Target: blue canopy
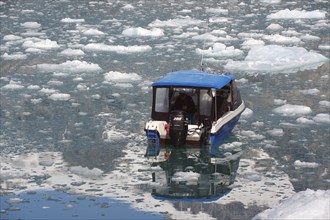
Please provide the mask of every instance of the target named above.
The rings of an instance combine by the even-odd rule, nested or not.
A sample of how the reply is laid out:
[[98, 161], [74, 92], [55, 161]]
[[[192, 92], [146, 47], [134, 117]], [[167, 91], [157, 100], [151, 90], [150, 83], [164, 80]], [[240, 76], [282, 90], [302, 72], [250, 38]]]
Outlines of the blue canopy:
[[179, 71], [167, 73], [165, 76], [158, 81], [155, 82], [151, 85], [157, 87], [161, 86], [168, 87], [166, 86], [188, 87], [212, 88], [218, 89], [222, 88], [232, 80], [235, 78], [231, 75], [220, 74], [204, 72], [205, 71], [191, 70], [182, 70], [184, 71]]

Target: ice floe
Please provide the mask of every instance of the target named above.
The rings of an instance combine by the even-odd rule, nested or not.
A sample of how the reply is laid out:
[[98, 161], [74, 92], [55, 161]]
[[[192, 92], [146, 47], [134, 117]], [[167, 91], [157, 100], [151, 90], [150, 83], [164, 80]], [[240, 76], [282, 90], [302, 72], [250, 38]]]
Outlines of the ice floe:
[[62, 21], [60, 22], [67, 23], [81, 23], [85, 22], [85, 19], [78, 19], [68, 18], [64, 18], [60, 20]]
[[15, 53], [11, 54], [5, 53], [0, 57], [3, 58], [5, 60], [19, 60], [26, 59], [27, 57], [27, 55], [20, 52]]
[[2, 90], [17, 90], [25, 88], [22, 84], [21, 86], [21, 83], [13, 80], [11, 80], [8, 84], [1, 87]]
[[64, 50], [59, 53], [60, 55], [69, 56], [83, 56], [85, 54], [82, 50], [78, 49], [74, 49], [68, 48]]
[[318, 123], [330, 124], [330, 114], [326, 113], [320, 113], [318, 114], [314, 117], [313, 118], [314, 121]]
[[299, 116], [309, 114], [312, 112], [311, 108], [307, 106], [302, 105], [298, 105], [287, 104], [283, 105], [274, 109], [273, 112], [277, 114], [279, 114], [285, 116]]
[[254, 47], [250, 50], [248, 54], [243, 61], [235, 61], [231, 60], [225, 65], [225, 69], [233, 72], [237, 71], [240, 72], [244, 71], [248, 72], [267, 73], [289, 73], [296, 72], [300, 70], [310, 69], [314, 69], [319, 66], [328, 61], [328, 59], [322, 55], [312, 51], [308, 51], [304, 48], [298, 47], [285, 47], [277, 45], [265, 45], [267, 46]]
[[157, 19], [148, 25], [151, 27], [160, 27], [158, 28], [165, 27], [182, 27], [199, 25], [205, 23], [204, 21], [192, 18], [188, 16], [183, 16], [185, 17], [176, 18], [163, 21]]
[[295, 10], [285, 9], [272, 14], [271, 14], [267, 16], [267, 19], [324, 19], [327, 13], [319, 10], [310, 11], [300, 10]]
[[197, 48], [196, 51], [197, 54], [201, 54], [205, 56], [214, 57], [234, 57], [238, 56], [243, 55], [243, 51], [236, 49], [232, 46], [227, 47], [225, 44], [221, 43], [215, 43], [213, 46], [205, 50]]
[[66, 101], [70, 99], [71, 98], [70, 94], [62, 93], [54, 93], [52, 94], [51, 94], [48, 98], [55, 101]]
[[123, 83], [127, 82], [138, 81], [142, 79], [143, 78], [139, 75], [135, 73], [125, 73], [113, 71], [111, 71], [104, 74], [104, 76], [105, 80], [109, 82], [116, 82]]
[[140, 53], [148, 52], [152, 50], [152, 47], [148, 45], [134, 45], [130, 46], [114, 45], [109, 45], [101, 43], [90, 43], [83, 47], [83, 50], [88, 51], [110, 52], [113, 52], [121, 54]]
[[274, 207], [266, 210], [260, 213], [253, 218], [253, 220], [281, 219], [299, 219], [303, 220], [318, 219], [330, 219], [330, 199], [329, 201], [330, 194], [330, 190], [315, 190], [307, 189], [307, 190], [299, 192], [286, 199], [282, 202]]
[[23, 48], [27, 48], [27, 49], [31, 48], [38, 49], [47, 50], [56, 49], [60, 48], [56, 41], [52, 41], [48, 39], [41, 39], [35, 38], [31, 40], [27, 40], [22, 44]]
[[319, 164], [315, 162], [306, 162], [298, 160], [297, 159], [294, 163], [294, 166], [300, 168], [315, 168], [319, 166]]
[[71, 60], [73, 61], [67, 61], [63, 63], [59, 64], [39, 64], [35, 65], [36, 69], [41, 72], [66, 72], [71, 73], [94, 72], [98, 72], [102, 70], [100, 66], [98, 64], [90, 63], [89, 63], [85, 61], [75, 60]]
[[25, 28], [32, 29], [37, 29], [41, 27], [41, 26], [42, 25], [37, 22], [24, 22], [26, 23], [22, 23], [21, 26]]
[[122, 34], [126, 36], [133, 37], [160, 37], [164, 36], [164, 33], [162, 29], [158, 28], [154, 28], [150, 30], [145, 29], [141, 27], [136, 27], [138, 28], [128, 28], [123, 31]]

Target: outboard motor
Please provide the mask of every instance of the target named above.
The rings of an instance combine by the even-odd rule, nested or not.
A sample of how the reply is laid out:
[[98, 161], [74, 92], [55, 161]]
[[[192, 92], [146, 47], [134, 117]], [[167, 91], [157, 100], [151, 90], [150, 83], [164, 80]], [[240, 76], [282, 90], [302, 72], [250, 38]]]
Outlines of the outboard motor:
[[185, 144], [188, 130], [188, 121], [187, 114], [185, 111], [175, 110], [176, 111], [172, 111], [170, 115], [169, 126], [169, 133], [171, 141], [174, 147], [178, 147], [183, 145]]

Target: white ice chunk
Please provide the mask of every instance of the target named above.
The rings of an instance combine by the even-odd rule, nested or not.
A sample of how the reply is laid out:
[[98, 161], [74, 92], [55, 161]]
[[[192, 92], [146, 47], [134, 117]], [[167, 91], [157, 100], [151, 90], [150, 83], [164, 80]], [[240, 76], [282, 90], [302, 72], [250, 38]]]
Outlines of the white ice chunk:
[[20, 52], [16, 52], [18, 53], [11, 54], [3, 53], [5, 54], [0, 57], [3, 58], [5, 60], [19, 60], [26, 59], [27, 57], [27, 55]]
[[75, 19], [69, 18], [65, 18], [60, 20], [62, 21], [60, 22], [67, 23], [81, 23], [85, 22], [85, 19]]
[[197, 181], [199, 179], [200, 175], [199, 173], [191, 172], [193, 171], [185, 172], [180, 171], [175, 173], [174, 174], [172, 177], [172, 181], [180, 182], [181, 181], [189, 181], [187, 182], [193, 181]]
[[123, 31], [122, 34], [126, 36], [133, 37], [159, 37], [164, 36], [164, 33], [162, 29], [158, 28], [154, 28], [150, 30], [149, 30], [139, 27], [135, 28], [128, 28]]
[[20, 84], [20, 83], [13, 80], [12, 79], [9, 83], [9, 84], [6, 85], [1, 87], [1, 90], [16, 90], [23, 89], [24, 87], [24, 86]]
[[83, 56], [85, 54], [82, 50], [78, 49], [73, 49], [70, 48], [66, 49], [60, 52], [60, 55], [69, 56]]
[[284, 219], [282, 220], [295, 219], [305, 220], [316, 219], [330, 219], [330, 199], [329, 201], [330, 194], [330, 190], [318, 190], [314, 191], [314, 190], [307, 189], [306, 191], [301, 191], [295, 194], [281, 203], [277, 205], [270, 209], [265, 210], [254, 217], [253, 220]]
[[322, 100], [324, 101], [320, 101], [319, 104], [320, 106], [324, 107], [328, 107], [329, 109], [330, 105], [330, 101]]
[[214, 57], [233, 57], [243, 55], [243, 51], [236, 49], [232, 46], [227, 47], [225, 44], [219, 43], [215, 43], [213, 46], [208, 49], [204, 50], [202, 49], [196, 48], [196, 52], [197, 54], [201, 54], [205, 56]]
[[113, 71], [111, 71], [109, 72], [104, 74], [104, 77], [106, 81], [113, 82], [120, 82], [124, 83], [127, 82], [138, 81], [142, 79], [143, 78], [139, 75], [135, 73], [125, 73]]
[[71, 96], [69, 95], [71, 94], [61, 93], [55, 93], [51, 94], [48, 98], [55, 101], [65, 101], [69, 100]]
[[72, 61], [67, 61], [63, 63], [59, 64], [38, 64], [35, 66], [38, 71], [43, 72], [67, 72], [72, 73], [91, 72], [98, 72], [102, 70], [99, 66], [100, 65], [92, 63], [88, 63], [85, 61], [74, 60]]
[[319, 164], [314, 162], [306, 162], [298, 160], [297, 159], [294, 163], [295, 168], [296, 167], [303, 168], [315, 168], [319, 166]]
[[27, 40], [22, 44], [23, 48], [30, 48], [41, 49], [45, 50], [56, 49], [60, 47], [57, 43], [56, 41], [52, 41], [48, 39], [42, 40], [44, 39], [36, 39], [30, 40], [32, 39], [28, 40]]
[[267, 16], [267, 19], [324, 19], [326, 16], [326, 12], [323, 12], [319, 10], [309, 11], [301, 10], [295, 10], [285, 9], [272, 14], [271, 14]]
[[105, 33], [101, 31], [97, 30], [99, 29], [92, 28], [90, 29], [85, 30], [81, 33], [84, 35], [92, 36], [97, 35], [105, 35]]
[[100, 178], [103, 173], [103, 171], [97, 168], [90, 169], [86, 167], [76, 166], [74, 166], [69, 168], [70, 171], [75, 174], [83, 177], [95, 179], [96, 178]]
[[11, 35], [5, 35], [3, 38], [4, 41], [12, 41], [21, 40], [22, 38], [22, 37], [15, 35], [9, 34]]
[[273, 23], [271, 24], [266, 28], [267, 30], [278, 31], [283, 29], [283, 27], [282, 26], [278, 24]]
[[287, 100], [275, 99], [274, 100], [274, 104], [277, 105], [281, 105], [286, 104]]
[[227, 15], [229, 11], [227, 10], [229, 9], [217, 8], [206, 8], [205, 12], [208, 13], [216, 14], [220, 14]]
[[300, 90], [300, 94], [301, 93], [304, 95], [316, 95], [320, 93], [320, 92], [321, 91], [316, 88], [312, 88], [314, 89]]
[[301, 39], [297, 37], [293, 36], [294, 37], [289, 37], [278, 34], [273, 34], [275, 35], [267, 35], [263, 36], [263, 39], [272, 43], [285, 44], [298, 44], [302, 43]]
[[320, 113], [318, 114], [314, 117], [313, 118], [314, 121], [318, 123], [321, 123], [330, 124], [330, 115], [326, 113]]
[[279, 137], [284, 135], [284, 133], [283, 129], [279, 128], [278, 130], [278, 128], [274, 128], [274, 129], [267, 131], [271, 136], [275, 136]]
[[186, 16], [185, 17], [175, 18], [176, 19], [171, 19], [164, 21], [159, 20], [157, 19], [153, 22], [148, 25], [151, 27], [181, 27], [192, 26], [196, 26], [205, 22], [206, 21], [190, 18], [192, 17]]
[[225, 69], [232, 72], [238, 71], [242, 71], [264, 73], [289, 73], [296, 72], [300, 70], [311, 69], [316, 68], [329, 60], [329, 59], [320, 54], [313, 52], [308, 52], [305, 48], [297, 47], [284, 47], [277, 45], [265, 45], [267, 46], [254, 47], [251, 49], [246, 57], [243, 61], [234, 61], [230, 60], [225, 66]]
[[84, 50], [89, 51], [111, 52], [114, 52], [122, 54], [138, 53], [142, 53], [151, 51], [153, 49], [148, 45], [135, 45], [131, 46], [113, 45], [108, 45], [101, 43], [90, 43], [83, 47]]
[[248, 108], [247, 107], [241, 115], [241, 118], [245, 118], [243, 119], [249, 118], [253, 115], [253, 111], [250, 109]]
[[292, 116], [303, 115], [308, 114], [312, 112], [311, 108], [307, 106], [299, 105], [286, 104], [284, 105], [283, 105], [274, 109], [273, 112], [280, 114], [284, 116]]
[[251, 48], [257, 46], [264, 46], [265, 42], [264, 44], [264, 41], [260, 40], [256, 40], [251, 38], [246, 40], [242, 43], [242, 47], [245, 48]]
[[300, 117], [296, 119], [297, 123], [302, 124], [313, 124], [316, 123], [312, 120], [308, 119], [304, 117]]
[[37, 22], [24, 22], [26, 23], [22, 23], [21, 26], [25, 27], [23, 28], [33, 29], [37, 29], [41, 27], [41, 26], [42, 25]]

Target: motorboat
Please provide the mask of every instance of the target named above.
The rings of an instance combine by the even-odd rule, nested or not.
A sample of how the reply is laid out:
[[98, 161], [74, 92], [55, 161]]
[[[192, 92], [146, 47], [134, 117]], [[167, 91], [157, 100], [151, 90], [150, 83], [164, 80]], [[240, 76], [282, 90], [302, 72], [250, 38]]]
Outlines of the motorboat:
[[[229, 73], [221, 73], [209, 72], [201, 70], [182, 70], [168, 73], [163, 77], [157, 81], [152, 83], [152, 106], [151, 119], [145, 124], [145, 130], [148, 143], [155, 145], [154, 150], [147, 151], [146, 156], [154, 156], [159, 155], [161, 148], [158, 146], [164, 144], [176, 148], [188, 145], [200, 147], [209, 145], [213, 148], [221, 145], [222, 140], [232, 131], [240, 116], [245, 109], [245, 105], [242, 99], [233, 75]], [[166, 155], [161, 156], [166, 158]]]

